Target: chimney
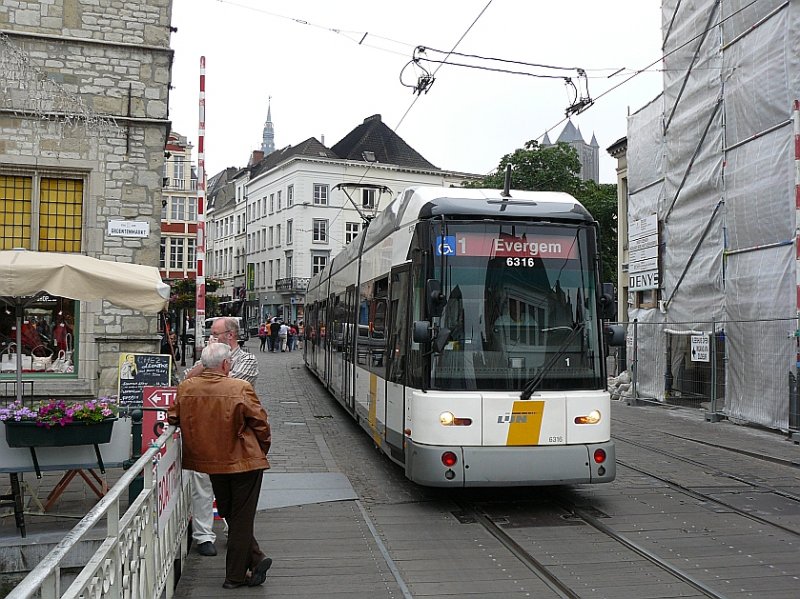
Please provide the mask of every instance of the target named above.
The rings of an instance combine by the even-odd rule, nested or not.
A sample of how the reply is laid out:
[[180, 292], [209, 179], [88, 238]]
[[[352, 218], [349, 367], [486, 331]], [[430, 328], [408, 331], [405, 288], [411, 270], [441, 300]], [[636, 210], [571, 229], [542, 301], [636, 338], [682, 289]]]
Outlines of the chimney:
[[325, 145], [325, 138], [324, 134], [321, 134], [321, 138], [320, 141], [323, 146]]
[[260, 150], [253, 150], [250, 161], [248, 166], [253, 166], [257, 164], [264, 159], [264, 152]]

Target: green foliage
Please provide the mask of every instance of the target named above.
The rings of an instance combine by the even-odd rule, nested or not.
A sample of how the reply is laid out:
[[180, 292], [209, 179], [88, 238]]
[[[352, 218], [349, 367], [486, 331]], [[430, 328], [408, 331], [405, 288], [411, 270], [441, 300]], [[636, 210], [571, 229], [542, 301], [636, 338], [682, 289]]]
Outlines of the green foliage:
[[600, 249], [602, 264], [601, 281], [617, 284], [617, 226], [618, 222], [617, 211], [617, 186], [613, 184], [599, 184], [592, 181], [583, 181], [580, 190], [575, 196], [587, 209], [598, 222], [600, 230]]
[[553, 146], [541, 147], [534, 139], [510, 154], [503, 156], [495, 172], [467, 186], [503, 189], [506, 165], [512, 164], [511, 189], [538, 191], [562, 191], [574, 195], [581, 185], [581, 181], [578, 175], [580, 171], [580, 164], [576, 150], [567, 144], [559, 143]]
[[495, 172], [479, 180], [465, 183], [465, 187], [503, 189], [506, 165], [511, 164], [511, 189], [538, 191], [559, 191], [569, 193], [581, 202], [598, 222], [600, 230], [600, 249], [603, 268], [601, 275], [602, 282], [617, 282], [617, 186], [613, 184], [598, 184], [592, 181], [582, 181], [579, 176], [580, 163], [576, 150], [564, 143], [543, 147], [533, 140], [510, 154], [503, 156]]
[[[171, 308], [176, 310], [187, 309], [192, 312], [195, 310], [196, 296], [196, 280], [191, 278], [171, 280], [171, 296], [170, 300]], [[221, 280], [207, 278], [205, 284], [207, 294], [215, 292], [222, 284]], [[218, 303], [218, 298], [212, 296], [206, 295], [206, 312], [210, 313], [212, 307], [216, 307]]]

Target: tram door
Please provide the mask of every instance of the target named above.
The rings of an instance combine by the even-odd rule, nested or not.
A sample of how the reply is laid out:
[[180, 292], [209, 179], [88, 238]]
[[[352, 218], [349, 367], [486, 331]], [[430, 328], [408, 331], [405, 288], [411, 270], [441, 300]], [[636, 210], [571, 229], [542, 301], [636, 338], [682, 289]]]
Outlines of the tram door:
[[332, 347], [334, 317], [333, 315], [335, 300], [335, 295], [331, 294], [326, 302], [324, 307], [326, 336], [321, 340], [324, 359], [324, 378], [326, 386], [330, 386], [331, 380], [331, 372], [333, 345]]
[[410, 277], [410, 268], [407, 264], [391, 270], [391, 286], [389, 290], [390, 301], [386, 335], [387, 340], [386, 353], [386, 413], [385, 417], [386, 429], [385, 439], [392, 456], [399, 461], [405, 461], [404, 444], [405, 391], [407, 378], [410, 320], [410, 291], [409, 287]]
[[355, 285], [352, 285], [347, 288], [345, 298], [346, 323], [344, 327], [343, 352], [342, 369], [343, 391], [343, 395], [346, 407], [352, 412], [354, 412], [355, 399], [355, 378], [354, 362], [355, 358], [356, 304], [357, 291]]

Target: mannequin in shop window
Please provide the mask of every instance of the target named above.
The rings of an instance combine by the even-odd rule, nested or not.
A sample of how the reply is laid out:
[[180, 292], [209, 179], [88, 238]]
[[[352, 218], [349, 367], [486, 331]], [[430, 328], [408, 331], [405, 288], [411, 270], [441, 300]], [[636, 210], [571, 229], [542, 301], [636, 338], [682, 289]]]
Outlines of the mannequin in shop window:
[[[66, 318], [59, 316], [53, 328], [53, 338], [56, 345], [56, 351], [62, 350], [67, 351], [72, 349], [71, 345], [74, 343], [72, 335], [73, 335], [73, 328]], [[68, 347], [68, 342], [67, 335], [71, 336], [69, 342], [70, 347]]]

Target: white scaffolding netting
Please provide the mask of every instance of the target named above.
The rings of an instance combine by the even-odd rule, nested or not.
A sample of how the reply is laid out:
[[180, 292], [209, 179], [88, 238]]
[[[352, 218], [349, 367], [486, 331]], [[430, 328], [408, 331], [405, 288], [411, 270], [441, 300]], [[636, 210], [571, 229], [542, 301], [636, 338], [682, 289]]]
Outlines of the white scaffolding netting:
[[777, 0], [663, 0], [662, 29], [664, 36], [664, 93], [628, 119], [629, 222], [657, 213], [661, 231], [661, 307], [631, 309], [629, 320], [663, 325], [649, 330], [661, 332], [638, 338], [638, 360], [651, 360], [655, 367], [639, 371], [638, 390], [643, 395], [664, 399], [665, 326], [675, 323], [707, 330], [711, 321], [722, 323], [727, 361], [724, 409], [729, 417], [784, 430], [788, 428], [789, 376], [796, 369], [797, 344], [785, 321], [753, 324], [734, 322], [793, 317], [797, 311], [795, 165], [792, 113], [794, 100], [800, 98], [800, 3]]

